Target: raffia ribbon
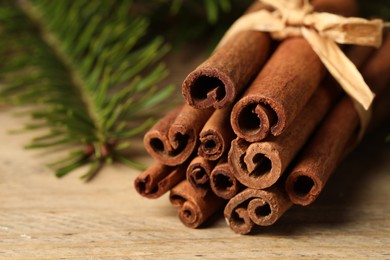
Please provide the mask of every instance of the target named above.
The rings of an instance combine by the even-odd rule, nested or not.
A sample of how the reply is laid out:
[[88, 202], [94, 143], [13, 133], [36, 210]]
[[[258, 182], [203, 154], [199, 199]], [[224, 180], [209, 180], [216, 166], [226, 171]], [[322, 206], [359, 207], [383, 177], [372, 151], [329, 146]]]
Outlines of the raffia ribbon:
[[256, 30], [270, 33], [272, 38], [280, 40], [290, 37], [302, 36], [306, 39], [331, 74], [338, 82], [344, 90], [352, 99], [360, 118], [360, 136], [363, 135], [371, 116], [371, 112], [370, 107], [375, 95], [367, 85], [359, 71], [338, 46], [337, 43], [344, 44], [353, 44], [367, 46], [379, 47], [382, 42], [382, 36], [384, 24], [382, 20], [377, 19], [373, 20], [368, 20], [361, 18], [348, 18], [333, 14], [324, 12], [320, 13], [312, 11], [315, 10], [308, 0], [258, 0], [261, 2], [274, 8], [273, 12], [265, 9], [245, 15], [238, 19], [226, 33], [220, 42], [219, 46], [225, 43], [228, 38], [241, 31], [248, 30]]

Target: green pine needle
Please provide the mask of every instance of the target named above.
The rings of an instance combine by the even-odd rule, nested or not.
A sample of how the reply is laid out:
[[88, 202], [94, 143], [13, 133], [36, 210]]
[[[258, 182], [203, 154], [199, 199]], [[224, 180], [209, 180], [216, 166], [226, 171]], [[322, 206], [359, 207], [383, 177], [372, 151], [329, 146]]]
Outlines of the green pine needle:
[[25, 1], [0, 0], [0, 55], [6, 59], [0, 66], [1, 98], [15, 104], [27, 105], [36, 104], [31, 114], [34, 119], [43, 120], [44, 124], [28, 125], [26, 129], [46, 127], [50, 129], [48, 134], [36, 138], [25, 148], [39, 148], [73, 144], [84, 148], [78, 152], [50, 165], [52, 166], [63, 165], [54, 172], [58, 178], [86, 164], [90, 164], [88, 172], [81, 178], [89, 181], [106, 162], [111, 162], [124, 147], [121, 143], [128, 144], [127, 139], [143, 132], [155, 121], [145, 116], [138, 127], [131, 127], [131, 123], [143, 109], [156, 108], [173, 93], [174, 89], [171, 85], [160, 90], [156, 85], [168, 75], [166, 66], [158, 61], [170, 50], [160, 36], [144, 38], [148, 32], [149, 19], [130, 12], [133, 4], [132, 0], [116, 1], [91, 1], [87, 0], [67, 1], [37, 0]]

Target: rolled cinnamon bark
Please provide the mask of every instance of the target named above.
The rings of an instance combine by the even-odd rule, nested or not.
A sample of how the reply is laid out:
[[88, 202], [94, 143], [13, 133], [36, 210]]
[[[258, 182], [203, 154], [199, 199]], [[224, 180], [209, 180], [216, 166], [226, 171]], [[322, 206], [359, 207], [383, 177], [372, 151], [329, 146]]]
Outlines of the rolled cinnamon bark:
[[[242, 139], [237, 139], [232, 142], [228, 157], [230, 165], [237, 179], [243, 184], [250, 188], [261, 189], [269, 187], [275, 183], [283, 173], [287, 167], [306, 142], [310, 135], [329, 110], [340, 93], [340, 89], [334, 81], [326, 79], [316, 91], [294, 122], [281, 136], [277, 137], [272, 136], [261, 142], [251, 144]], [[359, 68], [372, 52], [372, 48], [364, 47], [356, 47], [348, 51], [347, 55]]]
[[232, 172], [230, 167], [227, 161], [227, 158], [222, 158], [215, 167], [211, 173], [210, 178], [210, 185], [212, 190], [217, 196], [227, 200], [233, 197], [241, 190], [243, 186], [238, 181]]
[[291, 38], [282, 42], [240, 100], [234, 105], [231, 116], [231, 121], [232, 127], [237, 136], [251, 142], [259, 141], [267, 137], [270, 133], [275, 136], [279, 135], [288, 127], [305, 105], [318, 86], [326, 71], [320, 60], [305, 40], [301, 38]]
[[203, 197], [205, 197], [207, 193], [211, 190], [210, 187], [210, 175], [216, 163], [215, 161], [210, 161], [203, 158], [199, 156], [197, 156], [192, 160], [187, 169], [186, 174], [186, 178], [193, 188]]
[[148, 198], [154, 199], [160, 197], [185, 178], [186, 169], [187, 164], [182, 165], [178, 167], [167, 166], [157, 162], [142, 173], [135, 179], [134, 184], [136, 191], [141, 195]]
[[198, 135], [204, 125], [213, 112], [213, 109], [208, 109], [200, 111], [186, 104], [178, 106], [174, 109], [152, 127], [144, 136], [144, 145], [149, 154], [162, 164], [171, 166], [180, 165], [188, 159], [195, 149], [198, 142]]
[[236, 177], [241, 183], [250, 188], [257, 189], [263, 189], [271, 186], [277, 181], [298, 152], [305, 143], [312, 132], [328, 111], [338, 95], [339, 90], [327, 81], [327, 84], [323, 84], [315, 93], [291, 126], [281, 135], [277, 137], [272, 136], [265, 141], [254, 143], [249, 143], [242, 139], [238, 138], [232, 141], [228, 157], [229, 163]]
[[225, 201], [214, 194], [210, 191], [204, 198], [190, 185], [188, 181], [184, 180], [172, 189], [170, 195], [170, 201], [172, 205], [179, 207], [179, 218], [185, 226], [192, 228], [197, 228], [220, 209], [225, 205]]
[[[274, 136], [278, 136], [289, 127], [308, 101], [318, 86], [325, 74], [326, 70], [318, 56], [312, 49], [310, 45], [302, 38], [290, 38], [283, 41], [256, 78], [245, 92], [239, 101], [234, 105], [231, 116], [231, 121], [232, 127], [237, 136], [244, 139], [249, 142], [254, 142], [262, 140], [270, 134]], [[313, 1], [314, 8], [323, 10], [330, 9], [334, 6], [339, 13], [345, 13], [349, 14], [351, 10], [356, 3], [352, 0], [344, 1], [344, 4], [340, 6], [340, 2], [322, 0], [320, 1]]]
[[[267, 33], [256, 31], [243, 31], [234, 36], [221, 46], [203, 63], [187, 76], [182, 85], [182, 93], [188, 104], [196, 108], [201, 109], [212, 107], [219, 109], [231, 104], [247, 85], [256, 75], [266, 60], [270, 50], [271, 39]], [[252, 12], [260, 9], [264, 5], [256, 4], [247, 11]]]
[[[291, 171], [286, 181], [286, 190], [293, 204], [308, 205], [314, 202], [321, 192], [338, 165], [344, 157], [346, 152], [356, 141], [360, 120], [352, 102], [349, 97], [343, 97], [327, 117], [303, 151], [295, 166]], [[390, 82], [390, 76], [388, 72], [390, 71], [390, 37], [388, 37], [382, 48], [378, 51], [365, 67], [362, 72], [365, 79], [377, 95], [374, 101], [374, 115], [376, 112], [376, 102], [380, 101], [381, 95]], [[380, 118], [373, 116], [374, 121]], [[388, 104], [388, 100], [381, 101]], [[389, 106], [384, 108], [389, 109]]]
[[238, 194], [229, 201], [224, 210], [225, 219], [232, 230], [240, 234], [247, 234], [251, 231], [255, 224], [262, 226], [267, 226], [271, 225], [277, 221], [292, 204], [288, 197], [284, 191], [283, 186], [278, 185], [265, 190], [257, 190], [248, 188]]
[[230, 124], [230, 115], [232, 106], [228, 106], [228, 107], [221, 109], [215, 111], [205, 125], [202, 130], [200, 134], [200, 144], [198, 150], [198, 154], [204, 158], [208, 160], [218, 160], [223, 155], [230, 145], [235, 136]]

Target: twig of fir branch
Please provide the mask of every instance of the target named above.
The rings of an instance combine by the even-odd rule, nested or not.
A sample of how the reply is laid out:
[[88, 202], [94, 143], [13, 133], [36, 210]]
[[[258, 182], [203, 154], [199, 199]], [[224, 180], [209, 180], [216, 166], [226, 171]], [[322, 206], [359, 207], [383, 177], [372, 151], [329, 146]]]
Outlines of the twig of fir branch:
[[123, 156], [120, 152], [130, 145], [128, 139], [144, 131], [153, 123], [153, 119], [140, 117], [145, 111], [156, 109], [173, 91], [173, 86], [168, 86], [158, 89], [157, 84], [168, 74], [165, 65], [159, 62], [160, 58], [167, 53], [168, 47], [160, 36], [144, 40], [148, 27], [148, 19], [129, 14], [132, 1], [55, 1], [45, 0], [23, 1], [0, 1], [0, 19], [2, 39], [0, 43], [1, 54], [7, 57], [6, 62], [0, 66], [1, 81], [5, 87], [1, 90], [2, 98], [20, 104], [36, 104], [31, 116], [44, 122], [38, 127], [46, 127], [50, 132], [34, 139], [27, 147], [34, 148], [68, 145], [80, 147], [71, 151], [68, 156], [50, 165], [56, 168], [56, 176], [61, 177], [83, 165], [89, 164], [89, 168], [82, 178], [89, 181], [106, 162], [121, 161], [137, 168], [143, 166]]

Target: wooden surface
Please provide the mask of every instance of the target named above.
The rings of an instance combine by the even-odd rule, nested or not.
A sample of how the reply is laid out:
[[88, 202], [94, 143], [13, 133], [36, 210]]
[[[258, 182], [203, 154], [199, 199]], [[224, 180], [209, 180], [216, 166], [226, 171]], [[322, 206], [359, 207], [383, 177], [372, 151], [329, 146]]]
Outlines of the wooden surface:
[[[199, 257], [216, 258], [245, 258], [249, 257], [260, 258], [293, 256], [320, 257], [354, 257], [390, 258], [390, 171], [390, 144], [383, 144], [384, 133], [380, 132], [366, 140], [343, 164], [329, 184], [325, 192], [314, 205], [307, 207], [295, 207], [289, 210], [281, 220], [271, 227], [259, 229], [252, 236], [241, 236], [234, 233], [228, 228], [220, 214], [201, 229], [194, 230], [184, 227], [176, 216], [176, 210], [169, 204], [167, 196], [154, 200], [148, 200], [140, 197], [134, 190], [133, 181], [138, 172], [121, 165], [108, 166], [92, 183], [85, 184], [78, 179], [82, 172], [75, 172], [62, 179], [56, 179], [44, 164], [61, 152], [26, 151], [21, 148], [34, 134], [9, 135], [6, 130], [18, 128], [24, 120], [13, 117], [9, 111], [1, 111], [0, 116], [0, 174], [0, 259], [50, 259], [147, 258], [195, 258]], [[151, 161], [144, 152], [145, 161]]]
[[[237, 235], [228, 228], [221, 213], [200, 229], [194, 230], [185, 227], [177, 218], [177, 211], [169, 203], [167, 195], [155, 201], [139, 197], [132, 184], [138, 172], [125, 166], [117, 165], [108, 166], [91, 182], [86, 184], [78, 179], [83, 171], [75, 172], [62, 179], [56, 179], [45, 165], [64, 151], [28, 151], [21, 148], [36, 134], [32, 132], [10, 136], [7, 131], [19, 128], [26, 119], [12, 116], [13, 110], [0, 107], [0, 259], [101, 259], [174, 258], [178, 259], [211, 258], [284, 258], [288, 257], [327, 258], [390, 258], [390, 143], [384, 144], [385, 130], [369, 137], [345, 161], [331, 180], [324, 193], [314, 205], [307, 207], [293, 207], [274, 226], [257, 229], [254, 235], [246, 236]], [[152, 162], [141, 147], [137, 152], [141, 161]], [[186, 72], [179, 72], [177, 77], [182, 77]]]

